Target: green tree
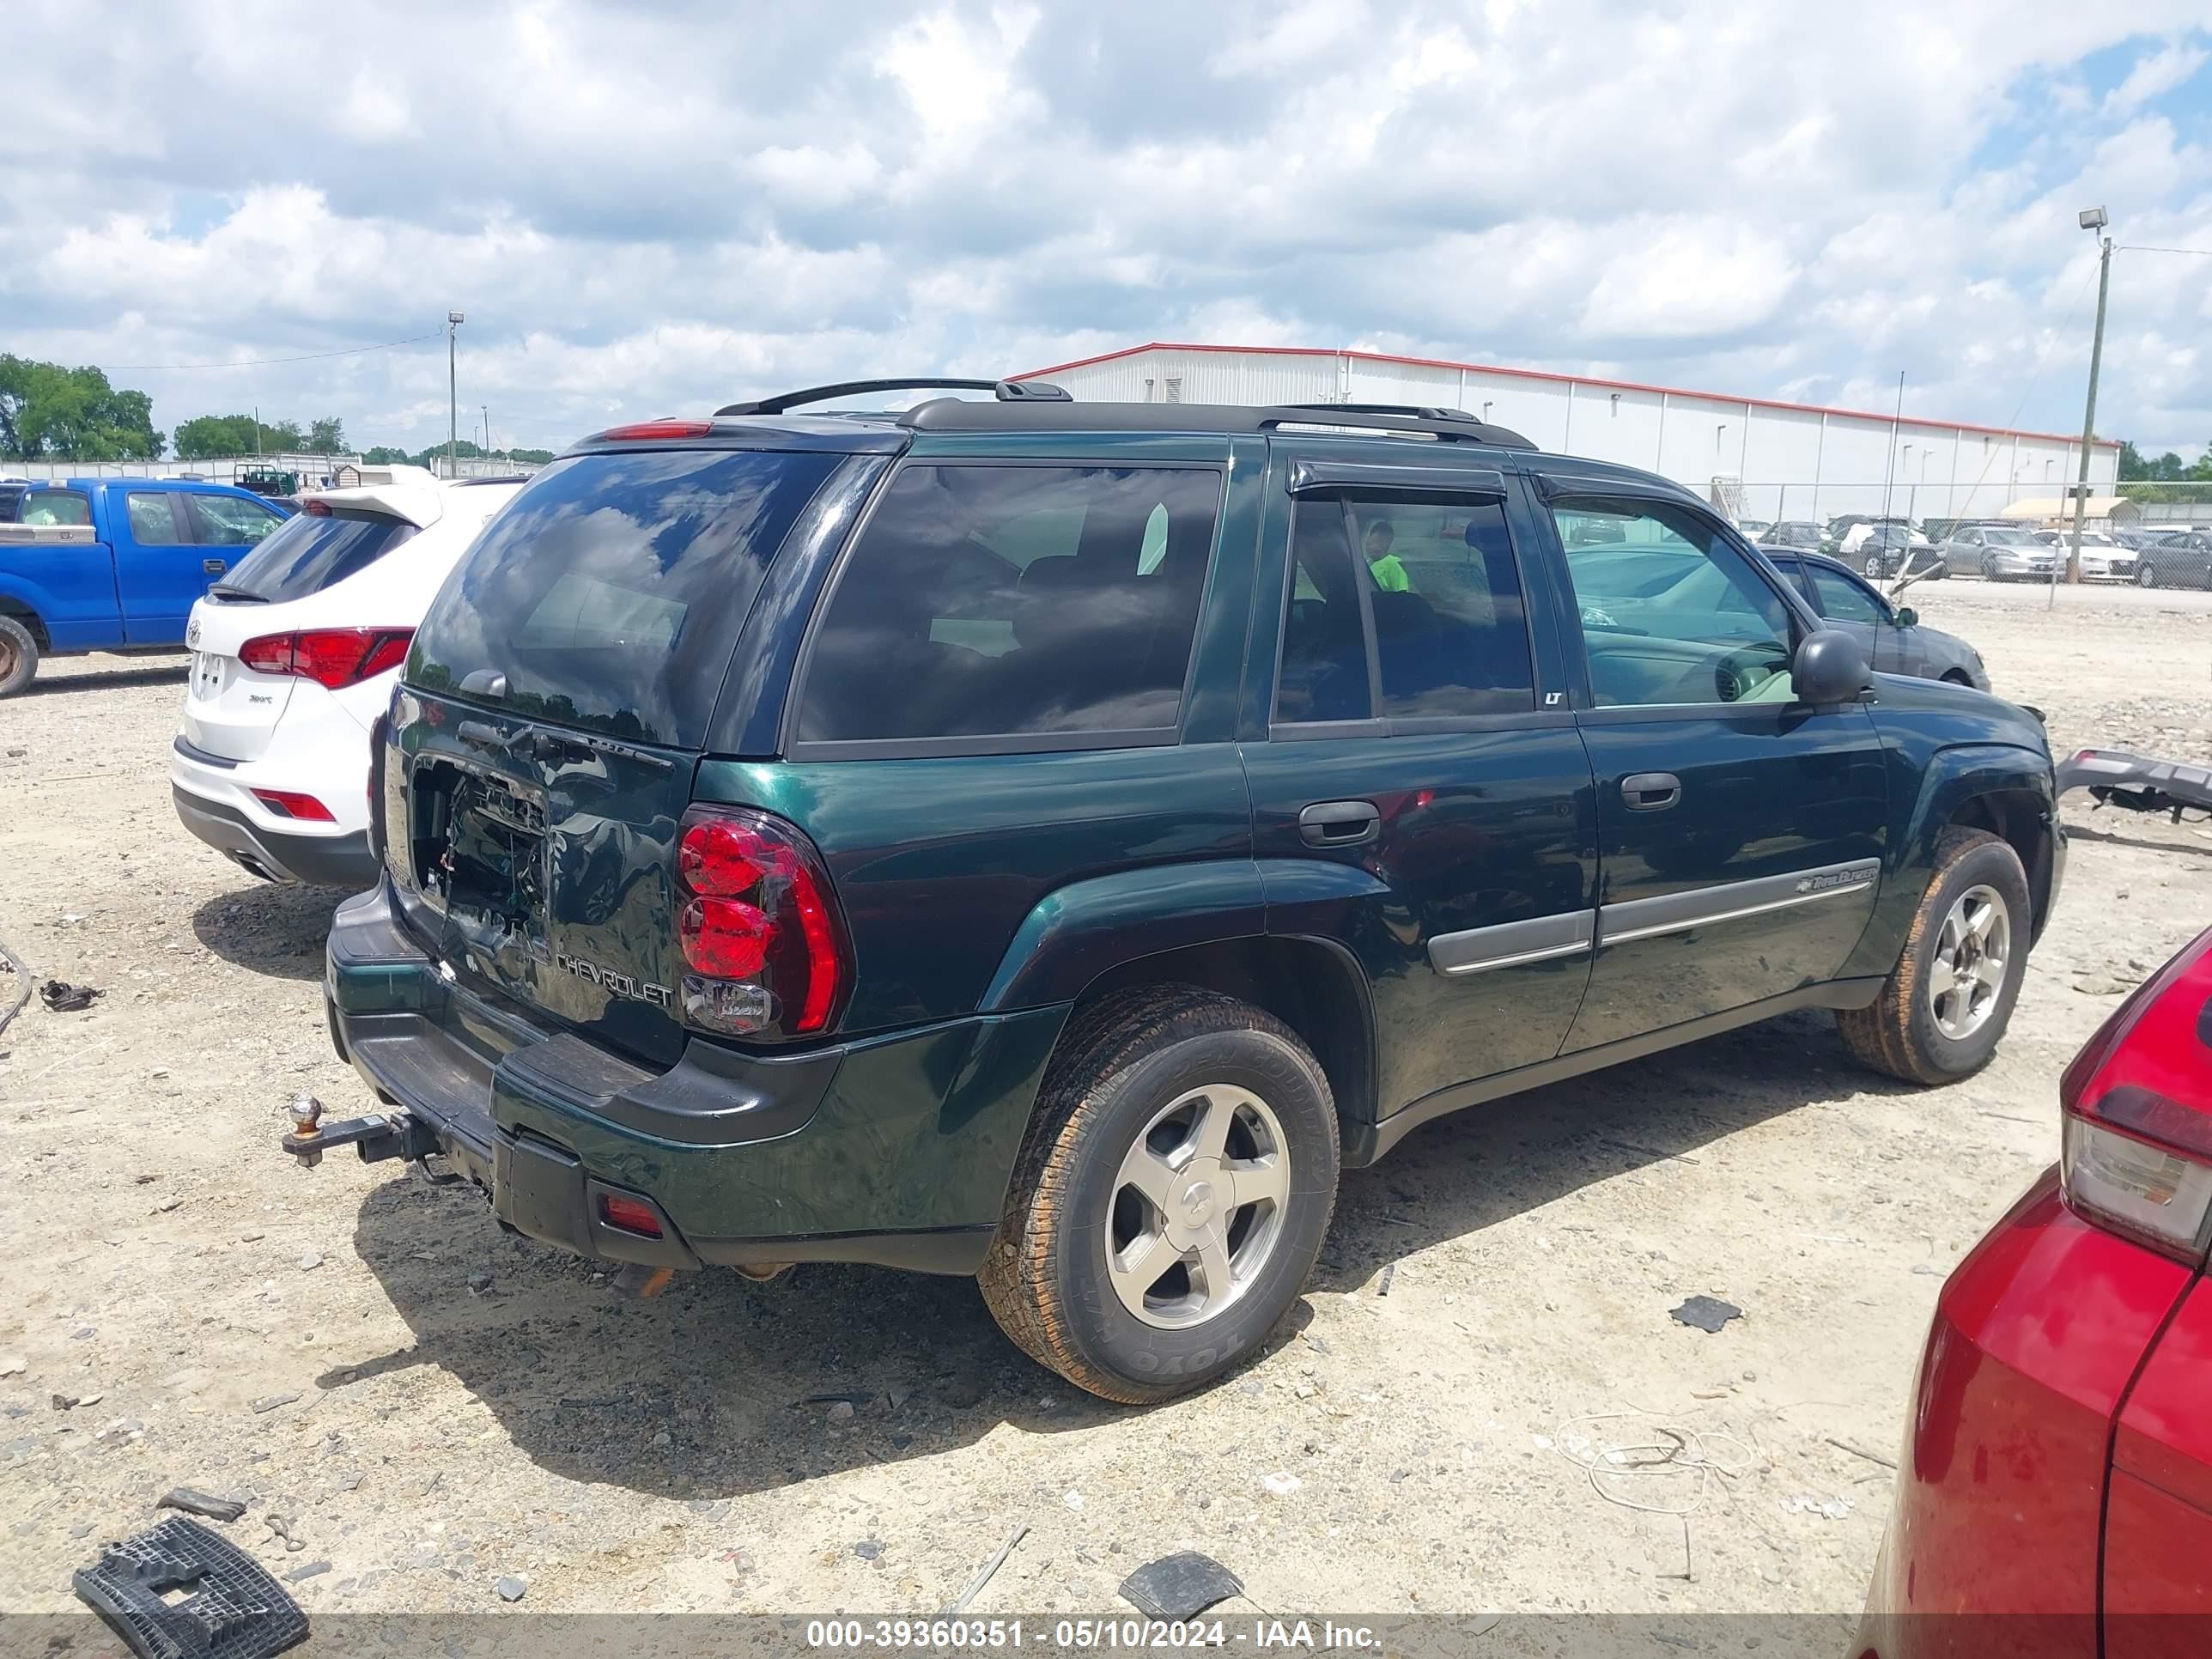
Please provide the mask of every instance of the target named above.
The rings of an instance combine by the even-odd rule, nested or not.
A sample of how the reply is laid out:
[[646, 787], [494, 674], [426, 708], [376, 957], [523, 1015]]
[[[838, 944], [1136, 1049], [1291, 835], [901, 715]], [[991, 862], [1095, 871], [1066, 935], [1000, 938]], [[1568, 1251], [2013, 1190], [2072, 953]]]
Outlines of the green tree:
[[151, 426], [149, 397], [142, 392], [112, 387], [102, 370], [91, 366], [75, 368], [0, 354], [0, 459], [103, 461], [148, 460], [160, 458], [165, 446], [164, 435]]
[[253, 454], [256, 450], [254, 418], [250, 413], [228, 416], [202, 416], [180, 423], [174, 433], [174, 443], [178, 457], [184, 461]]
[[371, 447], [363, 452], [362, 459], [365, 465], [384, 466], [411, 463], [411, 459], [405, 450], [392, 447], [380, 445]]
[[345, 453], [348, 448], [340, 417], [319, 418], [313, 422], [307, 444], [308, 453], [325, 455]]

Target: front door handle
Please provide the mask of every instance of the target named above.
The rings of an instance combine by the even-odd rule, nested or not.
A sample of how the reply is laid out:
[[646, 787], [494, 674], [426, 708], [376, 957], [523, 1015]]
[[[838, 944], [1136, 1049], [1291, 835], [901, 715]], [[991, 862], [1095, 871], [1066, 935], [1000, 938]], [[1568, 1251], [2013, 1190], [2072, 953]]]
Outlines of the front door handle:
[[1680, 780], [1673, 774], [1653, 772], [1629, 775], [1622, 780], [1621, 793], [1625, 803], [1631, 811], [1649, 811], [1670, 808], [1680, 801], [1681, 793]]
[[1298, 819], [1301, 836], [1308, 844], [1321, 847], [1346, 847], [1361, 845], [1377, 838], [1381, 826], [1381, 813], [1373, 803], [1362, 800], [1320, 802], [1303, 808]]
[[226, 562], [221, 559], [210, 557], [203, 560], [203, 572], [209, 574], [221, 574], [227, 569]]

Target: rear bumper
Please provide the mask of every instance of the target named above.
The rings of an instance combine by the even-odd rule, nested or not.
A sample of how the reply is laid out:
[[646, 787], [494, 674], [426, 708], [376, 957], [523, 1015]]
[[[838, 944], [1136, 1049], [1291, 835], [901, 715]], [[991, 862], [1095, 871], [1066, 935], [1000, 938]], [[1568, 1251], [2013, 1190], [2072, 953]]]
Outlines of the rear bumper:
[[247, 871], [265, 879], [359, 890], [377, 880], [380, 866], [371, 852], [366, 831], [317, 834], [279, 830], [253, 821], [244, 808], [193, 792], [173, 776], [173, 797], [180, 823], [198, 838]]
[[[982, 1261], [1065, 1007], [968, 1019], [790, 1054], [748, 1053], [694, 1039], [673, 1066], [656, 1071], [454, 982], [397, 919], [381, 881], [337, 909], [328, 943], [326, 994], [333, 1042], [381, 1100], [406, 1109], [514, 1231], [589, 1257], [671, 1267], [844, 1260], [946, 1273], [973, 1273]], [[607, 1225], [599, 1200], [610, 1192], [647, 1199], [662, 1218], [664, 1237], [655, 1241]]]

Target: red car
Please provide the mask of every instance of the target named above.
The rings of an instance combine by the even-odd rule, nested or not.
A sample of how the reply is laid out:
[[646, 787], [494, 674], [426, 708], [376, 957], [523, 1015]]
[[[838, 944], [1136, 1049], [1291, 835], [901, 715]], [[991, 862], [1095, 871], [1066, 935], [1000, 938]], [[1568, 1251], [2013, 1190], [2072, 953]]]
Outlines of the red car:
[[1895, 1501], [1855, 1655], [1905, 1659], [1939, 1653], [2101, 1656], [2106, 1659], [2212, 1654], [2212, 1285], [2203, 1276], [2212, 1238], [2212, 930], [2205, 932], [2129, 997], [2068, 1066], [2059, 1084], [2064, 1135], [2060, 1168], [2045, 1175], [1963, 1261], [1944, 1286], [1919, 1369]]

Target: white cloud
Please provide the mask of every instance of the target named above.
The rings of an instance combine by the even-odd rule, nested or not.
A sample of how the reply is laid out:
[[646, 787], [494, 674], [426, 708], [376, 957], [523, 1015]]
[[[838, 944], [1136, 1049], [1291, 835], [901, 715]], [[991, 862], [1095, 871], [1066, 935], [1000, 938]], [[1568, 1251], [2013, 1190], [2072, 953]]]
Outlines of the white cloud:
[[2126, 115], [2188, 82], [2207, 61], [2207, 51], [2196, 46], [2176, 42], [2137, 61], [2126, 77], [2106, 98], [2103, 107], [2106, 115]]
[[[2212, 246], [2212, 155], [2184, 101], [2207, 49], [2199, 0], [2137, 0], [2118, 18], [2063, 0], [1960, 0], [1936, 13], [1885, 0], [1843, 8], [1323, 0], [1133, 0], [1107, 9], [936, 0], [927, 8], [757, 8], [737, 27], [715, 0], [633, 8], [587, 0], [464, 9], [402, 0], [319, 73], [246, 0], [203, 0], [162, 12], [21, 0], [9, 40], [43, 70], [15, 82], [0, 143], [0, 348], [76, 362], [143, 364], [284, 356], [436, 331], [448, 305], [464, 309], [463, 391], [515, 440], [558, 445], [609, 414], [696, 407], [778, 386], [887, 371], [1004, 374], [1154, 337], [1394, 348], [1816, 400], [1875, 398], [1905, 367], [1920, 413], [2064, 428], [2076, 419], [2094, 251], [2073, 214], [2105, 201], [2125, 242]], [[2164, 447], [2212, 433], [2212, 403], [2194, 347], [2212, 316], [2212, 262], [2119, 256], [2101, 423]], [[443, 430], [443, 349], [215, 373], [136, 374], [164, 425], [253, 401], [299, 417], [337, 411], [361, 441]], [[2154, 40], [2102, 104], [2081, 91], [2090, 54]]]

